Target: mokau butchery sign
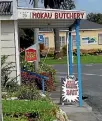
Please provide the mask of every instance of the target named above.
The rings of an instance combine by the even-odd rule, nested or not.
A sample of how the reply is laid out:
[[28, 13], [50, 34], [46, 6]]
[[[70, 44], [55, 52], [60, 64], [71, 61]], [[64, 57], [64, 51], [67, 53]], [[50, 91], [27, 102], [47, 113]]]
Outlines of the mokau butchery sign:
[[70, 76], [67, 78], [62, 78], [62, 101], [66, 101], [72, 103], [70, 102], [75, 102], [79, 101], [79, 90], [78, 81], [74, 76]]

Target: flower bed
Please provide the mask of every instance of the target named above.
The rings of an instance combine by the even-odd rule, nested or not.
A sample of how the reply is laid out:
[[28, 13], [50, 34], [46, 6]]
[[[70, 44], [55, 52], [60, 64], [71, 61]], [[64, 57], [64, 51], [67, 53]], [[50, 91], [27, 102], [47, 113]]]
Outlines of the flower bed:
[[[21, 75], [21, 79], [23, 84], [26, 84], [35, 83], [36, 86], [37, 84], [37, 88], [41, 90], [42, 90], [42, 79], [38, 77], [35, 75], [31, 75], [31, 74], [27, 72], [23, 72], [22, 70]], [[50, 91], [56, 90], [55, 89], [54, 82], [52, 74], [50, 73], [42, 72], [44, 73], [40, 73], [40, 74], [45, 76], [49, 78], [49, 79], [45, 81], [45, 90]]]

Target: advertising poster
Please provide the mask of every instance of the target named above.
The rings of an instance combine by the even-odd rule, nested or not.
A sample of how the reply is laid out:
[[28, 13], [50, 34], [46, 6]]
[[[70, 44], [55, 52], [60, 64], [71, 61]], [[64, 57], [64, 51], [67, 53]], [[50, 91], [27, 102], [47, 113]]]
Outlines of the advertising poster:
[[79, 101], [79, 91], [78, 80], [74, 77], [76, 76], [70, 76], [67, 78], [62, 78], [61, 82], [62, 80], [62, 100], [63, 102], [66, 101], [70, 103], [72, 102], [76, 102]]
[[93, 44], [97, 44], [97, 41], [95, 37], [82, 37], [82, 44], [84, 45]]
[[28, 62], [33, 62], [37, 60], [36, 51], [35, 49], [29, 49], [25, 50], [25, 60]]

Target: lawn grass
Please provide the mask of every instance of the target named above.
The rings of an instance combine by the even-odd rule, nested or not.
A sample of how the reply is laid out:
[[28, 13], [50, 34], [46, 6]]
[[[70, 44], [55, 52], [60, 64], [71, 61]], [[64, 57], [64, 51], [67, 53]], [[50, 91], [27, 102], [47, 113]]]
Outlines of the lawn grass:
[[[11, 101], [9, 100], [4, 100], [3, 103], [3, 114], [12, 114], [10, 115], [15, 114], [23, 113], [23, 114], [27, 113], [38, 112], [39, 116], [40, 114], [40, 120], [38, 121], [48, 121], [56, 119], [54, 113], [53, 115], [53, 111], [57, 109], [57, 108], [54, 104], [49, 102], [50, 101], [40, 101], [42, 100], [34, 101], [28, 101], [20, 100], [22, 101], [18, 100]], [[15, 119], [14, 117], [12, 118], [5, 116], [4, 117], [5, 121], [14, 121], [12, 120], [16, 121], [14, 120], [21, 121], [26, 121], [26, 119], [19, 117], [20, 120]]]
[[[81, 56], [81, 63], [84, 64], [91, 64], [91, 63], [95, 64], [102, 63], [102, 56], [86, 55], [88, 56]], [[60, 60], [54, 59], [52, 58], [54, 57], [48, 57], [45, 61], [45, 63], [50, 65], [59, 64], [67, 64], [67, 57], [65, 56], [64, 58]], [[77, 64], [77, 56], [75, 56], [74, 59], [74, 64]], [[41, 59], [42, 63], [44, 60], [45, 59]]]

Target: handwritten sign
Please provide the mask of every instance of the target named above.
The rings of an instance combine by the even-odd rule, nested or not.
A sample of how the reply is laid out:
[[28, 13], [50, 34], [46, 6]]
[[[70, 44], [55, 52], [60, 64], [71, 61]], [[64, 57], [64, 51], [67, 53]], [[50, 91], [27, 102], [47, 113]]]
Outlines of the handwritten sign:
[[62, 78], [62, 83], [63, 81], [62, 86], [62, 97], [63, 101], [71, 102], [75, 102], [79, 100], [78, 97], [79, 99], [79, 91], [78, 82], [74, 76], [72, 77], [68, 77], [68, 79]]
[[25, 51], [25, 60], [28, 62], [33, 62], [37, 60], [36, 51], [37, 50], [32, 49], [28, 49], [26, 50]]

